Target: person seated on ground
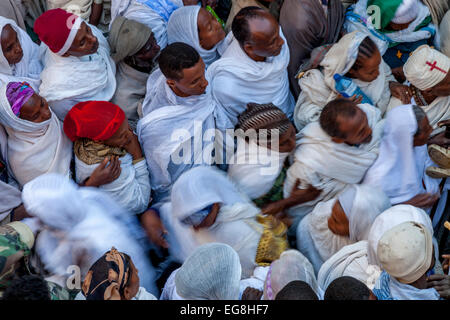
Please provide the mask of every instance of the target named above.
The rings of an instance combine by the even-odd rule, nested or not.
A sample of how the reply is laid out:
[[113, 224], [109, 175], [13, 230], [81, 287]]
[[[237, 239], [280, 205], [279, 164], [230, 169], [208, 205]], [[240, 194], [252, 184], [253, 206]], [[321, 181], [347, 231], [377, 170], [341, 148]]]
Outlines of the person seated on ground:
[[39, 53], [39, 46], [33, 42], [27, 33], [23, 30], [12, 20], [0, 16], [0, 29], [1, 41], [0, 62], [0, 84], [12, 82], [21, 82], [25, 81], [31, 84], [33, 89], [38, 90], [41, 82], [40, 77], [43, 67]]
[[401, 83], [405, 81], [402, 67], [406, 62], [413, 51], [420, 46], [425, 44], [432, 45], [437, 31], [435, 26], [432, 22], [429, 8], [419, 0], [359, 0], [346, 15], [346, 21], [343, 27], [349, 32], [356, 30], [360, 30], [367, 33], [378, 46], [385, 62], [390, 66], [395, 77]]
[[284, 288], [279, 291], [274, 300], [319, 300], [318, 296], [314, 291], [309, 284], [303, 281], [295, 280], [287, 284]]
[[[172, 13], [177, 9], [184, 6], [197, 5], [199, 1], [197, 0], [124, 0], [120, 1], [112, 1], [111, 17], [112, 21], [118, 16], [123, 16], [129, 19], [137, 21], [152, 29], [155, 35], [158, 45], [163, 49], [167, 46], [168, 42], [167, 37], [167, 24]], [[211, 5], [213, 10], [217, 4], [216, 0], [201, 0], [202, 6]]]
[[121, 107], [134, 130], [137, 122], [142, 115], [142, 106], [146, 93], [146, 84], [149, 76], [156, 66], [155, 59], [160, 52], [160, 48], [156, 42], [154, 35], [151, 29], [141, 23], [118, 16], [112, 23], [108, 39], [111, 49], [111, 56], [117, 65], [117, 71], [116, 76], [117, 88], [111, 102]]
[[288, 248], [286, 226], [271, 215], [261, 215], [259, 209], [243, 194], [239, 192], [223, 171], [213, 167], [199, 166], [186, 172], [178, 178], [172, 189], [171, 202], [161, 207], [160, 212], [162, 220], [168, 232], [169, 252], [182, 263], [200, 244], [212, 242], [226, 243], [232, 247], [238, 252], [241, 262], [243, 279], [250, 277], [257, 266], [267, 266], [273, 261], [279, 258], [280, 254]]
[[441, 51], [449, 57], [450, 57], [450, 9], [445, 15], [442, 20], [440, 26], [441, 46]]
[[[151, 190], [148, 169], [137, 137], [130, 128], [124, 112], [117, 106], [109, 102], [99, 101], [88, 101], [76, 104], [69, 112], [64, 121], [64, 131], [74, 145], [76, 182], [82, 185], [98, 187], [106, 192], [128, 211], [133, 214], [141, 214], [149, 207]], [[106, 180], [101, 183], [92, 179], [92, 174], [97, 168], [101, 168]]]
[[362, 282], [352, 277], [347, 276], [343, 276], [336, 279], [330, 283], [326, 290], [324, 294], [324, 300], [377, 300], [377, 298], [369, 288]]
[[239, 286], [242, 270], [238, 254], [233, 248], [226, 244], [220, 243], [209, 243], [199, 246], [185, 261], [181, 267], [172, 272], [165, 285], [161, 296], [161, 300], [238, 300], [239, 296]]
[[40, 175], [50, 172], [60, 173], [68, 177], [70, 176], [70, 164], [72, 156], [72, 144], [63, 131], [62, 125], [50, 108], [47, 102], [42, 96], [38, 95], [28, 83], [11, 82], [6, 84], [2, 84], [0, 88], [0, 122], [4, 127], [8, 136], [7, 140], [8, 156], [7, 162], [13, 175], [20, 187]]
[[432, 137], [446, 129], [437, 127], [439, 121], [450, 119], [450, 58], [436, 50], [425, 45], [416, 49], [412, 54], [403, 68], [406, 79], [410, 84], [401, 86], [401, 90], [405, 91], [407, 99], [402, 101], [393, 98], [388, 108], [391, 109], [399, 105], [412, 103], [418, 105], [426, 113], [430, 124], [433, 129]]
[[44, 68], [41, 74], [42, 81], [39, 89], [40, 95], [46, 99], [59, 119], [63, 121], [66, 114], [76, 103], [90, 100], [109, 101], [114, 95], [116, 88], [116, 80], [115, 76], [116, 68], [114, 61], [110, 58], [110, 50], [107, 40], [97, 28], [85, 22], [79, 17], [60, 9], [55, 9], [47, 11], [38, 18], [34, 25], [34, 29], [40, 39], [46, 46], [43, 60]]
[[48, 301], [73, 300], [69, 292], [57, 284], [52, 282], [46, 281], [42, 276], [36, 275], [25, 275], [11, 281], [11, 284], [6, 289], [0, 300], [7, 301], [13, 300], [18, 301]]
[[376, 217], [390, 207], [390, 202], [386, 195], [381, 190], [364, 185], [358, 185], [350, 185], [335, 199], [318, 203], [312, 212], [302, 219], [297, 229], [297, 248], [310, 260], [314, 267], [315, 273], [318, 274], [320, 268], [325, 261], [345, 246], [363, 240], [367, 240], [369, 231], [372, 224]]
[[247, 195], [258, 207], [263, 208], [263, 214], [278, 214], [291, 207], [314, 199], [319, 194], [318, 190], [311, 188], [303, 190], [295, 188], [288, 198], [283, 199], [283, 186], [287, 169], [287, 158], [295, 148], [295, 129], [285, 114], [278, 108], [272, 104], [261, 105], [249, 103], [246, 110], [239, 116], [235, 134], [237, 138], [237, 149], [229, 164], [228, 175], [241, 191]]
[[378, 279], [373, 291], [379, 300], [438, 300], [440, 297], [437, 291], [433, 288], [427, 288], [427, 278], [430, 270], [434, 267], [435, 259], [433, 252], [433, 247], [432, 236], [429, 230], [423, 225], [419, 223], [408, 221], [391, 228], [382, 235], [378, 243], [377, 250], [377, 256], [381, 264], [383, 271]]
[[212, 14], [202, 7], [196, 6], [185, 6], [174, 11], [170, 18], [167, 26], [168, 44], [176, 42], [183, 42], [193, 47], [199, 53], [205, 64], [206, 68], [215, 61], [220, 58], [227, 46], [229, 41], [225, 38], [226, 34], [221, 25]]
[[63, 9], [71, 13], [75, 14], [79, 16], [90, 24], [99, 28], [103, 32], [107, 32], [109, 25], [111, 21], [111, 3], [117, 0], [47, 0], [47, 10], [59, 8]]
[[344, 10], [340, 1], [328, 0], [284, 0], [281, 8], [280, 17], [280, 24], [288, 44], [290, 53], [290, 61], [288, 67], [288, 72], [291, 90], [296, 100], [300, 93], [300, 89], [297, 78], [299, 68], [305, 60], [309, 58], [313, 49], [326, 44], [333, 44], [339, 39], [344, 21]]
[[143, 244], [146, 236], [138, 224], [137, 218], [132, 217], [131, 214], [118, 205], [115, 200], [106, 193], [93, 188], [80, 187], [70, 180], [59, 174], [45, 174], [26, 184], [23, 189], [22, 198], [26, 211], [37, 221], [39, 228], [35, 246], [35, 251], [42, 267], [40, 271], [48, 281], [52, 281], [66, 288], [68, 277], [68, 267], [74, 265], [80, 267], [80, 275], [83, 280], [94, 262], [102, 255], [113, 246], [119, 250], [127, 252], [140, 272], [141, 285], [150, 293], [158, 295], [155, 283], [155, 271], [150, 262]]
[[433, 130], [423, 109], [415, 105], [402, 105], [395, 108], [387, 113], [383, 136], [381, 142], [378, 157], [364, 177], [363, 183], [382, 189], [390, 199], [392, 205], [404, 203], [427, 209], [429, 212], [440, 195], [439, 186], [440, 180], [429, 177], [424, 173], [427, 167], [434, 165], [427, 152], [427, 142], [432, 131]]
[[113, 247], [110, 250], [100, 257], [90, 268], [83, 282], [81, 292], [77, 295], [76, 300], [158, 300], [155, 296], [148, 292], [145, 288], [140, 286], [140, 281], [139, 272], [130, 256], [124, 252], [120, 252]]
[[318, 122], [309, 123], [297, 136], [297, 148], [294, 155], [294, 161], [288, 170], [283, 192], [285, 198], [289, 197], [294, 186], [300, 181], [299, 189], [307, 189], [308, 184], [321, 191], [320, 195], [312, 201], [291, 208], [287, 211], [294, 220], [291, 230], [295, 232], [299, 221], [307, 214], [311, 212], [317, 203], [330, 200], [339, 195], [348, 185], [357, 184], [361, 182], [367, 170], [373, 163], [377, 156], [383, 121], [380, 121], [380, 110], [364, 103], [359, 105], [347, 99], [337, 99], [328, 103], [323, 109]]
[[206, 74], [211, 86], [211, 91], [220, 111], [216, 120], [216, 127], [221, 130], [235, 127], [238, 121], [238, 115], [244, 111], [248, 102], [265, 104], [271, 102], [282, 110], [291, 119], [295, 103], [289, 88], [288, 74], [286, 69], [289, 62], [289, 51], [280, 27], [274, 17], [263, 9], [256, 7], [247, 7], [240, 10], [233, 21], [232, 31], [234, 38], [220, 59], [209, 66]]
[[[213, 165], [214, 157], [212, 153], [214, 148], [215, 125], [214, 118], [215, 106], [209, 93], [208, 84], [204, 76], [205, 64], [194, 48], [184, 43], [174, 43], [162, 50], [159, 60], [160, 69], [163, 73], [156, 83], [152, 83], [150, 75], [147, 85], [147, 91], [154, 84], [155, 94], [147, 92], [143, 107], [144, 117], [138, 122], [137, 131], [146, 159], [150, 174], [151, 186], [154, 193], [155, 205], [170, 200], [170, 191], [173, 184], [183, 172], [200, 165]], [[197, 134], [201, 139], [194, 139]]]
[[[362, 96], [354, 96], [353, 100], [357, 103], [368, 103], [378, 108], [384, 115], [391, 97], [390, 85], [394, 88], [396, 84], [401, 87], [395, 80], [388, 65], [382, 59], [376, 44], [364, 33], [356, 31], [346, 35], [333, 45], [320, 63], [320, 69], [313, 69], [306, 72], [299, 80], [299, 84], [302, 91], [297, 101], [294, 113], [294, 121], [299, 131], [311, 122], [317, 121], [324, 106], [330, 101], [342, 96], [336, 89], [337, 83], [333, 76], [338, 75], [348, 78], [359, 87], [370, 101], [364, 100]], [[392, 89], [395, 95], [396, 90]]]

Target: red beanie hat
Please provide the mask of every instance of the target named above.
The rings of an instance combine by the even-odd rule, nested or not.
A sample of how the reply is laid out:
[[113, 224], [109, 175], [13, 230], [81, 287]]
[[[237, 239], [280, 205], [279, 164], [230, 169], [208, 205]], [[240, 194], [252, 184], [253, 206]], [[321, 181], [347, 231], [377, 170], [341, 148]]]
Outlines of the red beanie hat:
[[64, 55], [68, 50], [72, 44], [75, 37], [80, 27], [83, 20], [78, 16], [59, 8], [46, 11], [36, 19], [34, 26], [34, 30], [38, 37], [43, 42], [49, 47], [51, 51], [59, 55]]
[[85, 102], [81, 102], [72, 107], [72, 108], [65, 117], [63, 127], [64, 131], [71, 141], [75, 141], [79, 138], [88, 138], [92, 140], [105, 140], [110, 138], [119, 128], [125, 119], [125, 114], [123, 110], [116, 105], [106, 101], [89, 101]]

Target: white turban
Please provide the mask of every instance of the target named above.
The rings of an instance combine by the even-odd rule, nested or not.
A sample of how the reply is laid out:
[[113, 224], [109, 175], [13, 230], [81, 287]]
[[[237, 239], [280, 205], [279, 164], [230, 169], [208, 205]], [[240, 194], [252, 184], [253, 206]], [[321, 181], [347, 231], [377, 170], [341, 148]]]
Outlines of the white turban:
[[433, 245], [432, 240], [432, 236], [427, 227], [419, 223], [409, 221], [398, 225], [385, 232], [378, 243], [377, 254], [384, 270], [399, 281], [406, 284], [413, 283], [425, 274], [431, 266]]
[[413, 52], [406, 63], [403, 68], [407, 80], [416, 87], [421, 90], [425, 90], [433, 87], [441, 82], [447, 75], [450, 70], [450, 58], [438, 51], [429, 47], [428, 45], [422, 45]]
[[409, 23], [416, 19], [419, 13], [419, 1], [417, 0], [403, 0], [402, 4], [397, 8], [394, 18], [391, 20], [393, 23], [400, 24], [404, 24]]

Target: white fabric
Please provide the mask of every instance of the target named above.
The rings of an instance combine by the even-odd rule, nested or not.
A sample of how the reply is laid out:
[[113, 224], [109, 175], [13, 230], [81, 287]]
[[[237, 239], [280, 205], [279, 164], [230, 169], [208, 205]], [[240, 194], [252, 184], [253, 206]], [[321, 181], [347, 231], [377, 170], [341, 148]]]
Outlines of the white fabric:
[[177, 294], [175, 282], [175, 278], [176, 274], [180, 268], [179, 268], [175, 270], [171, 273], [171, 274], [167, 280], [165, 285], [164, 285], [160, 298], [160, 300], [186, 300]]
[[419, 12], [418, 0], [403, 0], [399, 7], [397, 9], [394, 17], [392, 20], [393, 23], [400, 24], [405, 24], [410, 22], [414, 20], [417, 16]]
[[168, 44], [171, 44], [175, 42], [183, 42], [193, 47], [199, 54], [203, 60], [207, 68], [212, 63], [218, 59], [225, 50], [229, 43], [228, 43], [231, 38], [231, 32], [226, 39], [224, 39], [209, 50], [204, 49], [199, 43], [198, 24], [198, 14], [201, 7], [192, 5], [190, 6], [184, 6], [179, 8], [172, 13], [167, 24], [167, 30]]
[[59, 277], [61, 286], [65, 286], [65, 280], [70, 275], [67, 268], [72, 265], [80, 266], [82, 280], [94, 262], [113, 246], [119, 251], [128, 254], [139, 271], [140, 285], [154, 295], [159, 295], [154, 283], [155, 272], [145, 252], [136, 239], [136, 233], [129, 232], [129, 227], [136, 222], [129, 219], [129, 215], [121, 208], [105, 193], [93, 188], [80, 188], [73, 182], [58, 174], [47, 174], [36, 179], [24, 186], [22, 196], [26, 211], [38, 218], [45, 226], [37, 238], [35, 247], [38, 254], [45, 267], [51, 274]]
[[217, 102], [219, 110], [216, 120], [217, 128], [222, 129], [233, 128], [237, 123], [238, 115], [245, 111], [247, 104], [251, 102], [263, 104], [272, 103], [279, 108], [290, 118], [292, 118], [295, 102], [289, 88], [287, 69], [290, 57], [288, 46], [280, 27], [280, 35], [285, 42], [279, 55], [268, 58], [263, 62], [257, 62], [251, 59], [243, 50], [236, 39], [233, 40], [220, 59], [210, 65], [206, 73], [207, 78], [210, 84], [213, 97]]
[[[269, 269], [268, 265], [267, 267], [262, 267], [260, 266], [255, 268], [251, 277], [240, 281], [240, 291], [239, 300], [242, 300], [242, 296], [244, 292], [248, 287], [256, 289], [260, 291], [264, 291], [264, 286], [267, 274], [268, 274]], [[262, 295], [261, 300], [264, 299]]]
[[[214, 147], [213, 139], [215, 134], [214, 129], [214, 106], [208, 90], [204, 95], [188, 97], [178, 104], [166, 104], [147, 114], [138, 122], [137, 131], [141, 145], [147, 161], [151, 179], [151, 186], [155, 193], [155, 198], [157, 202], [168, 196], [172, 185], [181, 174], [190, 168], [200, 165], [210, 165], [213, 160], [211, 153]], [[183, 149], [183, 156], [178, 155]]]
[[[323, 108], [329, 102], [337, 98], [338, 94], [335, 88], [334, 74], [339, 74], [344, 76], [354, 64], [356, 60], [361, 42], [367, 37], [366, 33], [359, 32], [355, 31], [342, 37], [340, 41], [333, 45], [320, 64], [323, 70], [315, 69], [307, 71], [299, 81], [299, 85], [302, 90], [296, 104], [294, 114], [294, 122], [298, 130], [302, 129], [311, 122], [318, 121]], [[382, 60], [379, 66], [380, 75], [373, 82], [364, 82], [358, 79], [351, 79], [372, 101], [374, 105], [381, 110], [382, 114], [386, 111], [391, 95], [389, 87], [389, 82], [395, 80], [388, 65]], [[346, 56], [346, 60], [341, 58]]]
[[175, 276], [176, 293], [185, 299], [194, 300], [237, 300], [239, 296], [239, 287], [241, 276], [241, 267], [238, 254], [229, 245], [217, 243], [212, 243], [203, 245], [194, 251], [190, 257], [186, 260], [177, 272]]
[[72, 56], [66, 57], [62, 57], [52, 52], [46, 47], [44, 62], [45, 67], [41, 75], [42, 82], [39, 89], [42, 96], [53, 106], [53, 110], [59, 118], [63, 121], [68, 111], [72, 108], [75, 103], [91, 100], [98, 101], [109, 101], [114, 95], [116, 88], [116, 66], [110, 55], [109, 45], [106, 39], [100, 30], [93, 26], [88, 24], [92, 31], [93, 35], [97, 37], [99, 44], [98, 51], [90, 55], [79, 57]]
[[363, 104], [358, 106], [366, 113], [369, 125], [372, 129], [372, 141], [367, 144], [363, 144], [358, 147], [354, 146], [350, 146], [344, 143], [338, 144], [332, 141], [330, 136], [323, 131], [318, 122], [311, 123], [302, 130], [297, 136], [297, 148], [295, 152], [295, 161], [288, 170], [284, 187], [284, 198], [289, 197], [292, 189], [298, 178], [301, 182], [299, 189], [305, 189], [309, 184], [322, 191], [320, 195], [316, 199], [289, 209], [291, 215], [300, 217], [312, 211], [315, 205], [320, 202], [329, 200], [335, 197], [344, 190], [348, 184], [356, 184], [361, 182], [367, 170], [374, 162], [378, 154], [378, 147], [383, 129], [384, 121], [381, 121], [380, 111], [372, 106]]
[[[150, 200], [150, 192], [151, 192], [149, 176], [146, 161], [143, 160], [133, 165], [133, 160], [131, 155], [128, 153], [119, 159], [121, 162], [120, 166], [121, 170], [120, 176], [115, 180], [110, 183], [101, 186], [98, 188], [108, 193], [112, 198], [116, 199], [117, 203], [127, 210], [131, 214], [139, 214], [144, 212], [148, 207]], [[85, 181], [100, 164], [88, 165], [75, 156], [75, 162], [76, 182], [81, 183]]]
[[40, 123], [36, 123], [21, 119], [14, 114], [8, 101], [6, 95], [6, 86], [5, 84], [0, 87], [0, 123], [4, 126], [8, 136], [8, 162], [12, 172], [17, 181], [21, 186], [39, 176], [45, 173], [52, 172], [59, 173], [68, 176], [70, 175], [70, 163], [72, 155], [72, 144], [63, 131], [62, 123], [57, 118], [53, 112], [50, 119]]
[[445, 15], [442, 20], [440, 25], [441, 45], [441, 51], [449, 57], [450, 57], [450, 9]]
[[237, 186], [241, 192], [245, 193], [250, 199], [255, 199], [261, 197], [271, 190], [283, 167], [285, 161], [289, 153], [282, 153], [260, 146], [253, 140], [248, 143], [242, 138], [238, 136], [237, 151], [231, 159], [228, 169], [228, 176]]
[[74, 21], [68, 36], [64, 44], [60, 50], [56, 53], [57, 55], [62, 56], [69, 50], [80, 28], [81, 24], [83, 21], [81, 17], [77, 17]]
[[[377, 159], [367, 172], [365, 177], [363, 183], [377, 187], [382, 188], [393, 204], [401, 203], [409, 200], [415, 196], [422, 193], [438, 193], [440, 179], [434, 179], [425, 174], [426, 167], [434, 165], [427, 152], [427, 145], [413, 147], [413, 137], [417, 130], [417, 121], [412, 109], [412, 105], [403, 105], [395, 108], [386, 114], [386, 121], [384, 129], [384, 135], [381, 141], [379, 155]], [[423, 186], [422, 181], [425, 183], [425, 189]]]
[[19, 82], [27, 81], [35, 90], [38, 90], [41, 82], [40, 77], [43, 67], [41, 60], [39, 46], [34, 43], [26, 32], [17, 26], [17, 24], [12, 20], [0, 16], [0, 35], [2, 32], [4, 27], [9, 24], [17, 34], [23, 52], [23, 56], [20, 62], [12, 66], [8, 62], [4, 56], [3, 50], [0, 50], [0, 83]]

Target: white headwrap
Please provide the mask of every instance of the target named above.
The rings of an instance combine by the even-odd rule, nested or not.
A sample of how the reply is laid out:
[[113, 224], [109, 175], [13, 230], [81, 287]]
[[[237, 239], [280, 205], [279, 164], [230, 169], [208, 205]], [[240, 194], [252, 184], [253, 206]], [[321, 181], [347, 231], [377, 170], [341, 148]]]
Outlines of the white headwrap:
[[0, 81], [4, 83], [15, 82], [21, 82], [26, 81], [32, 86], [34, 90], [38, 90], [41, 82], [40, 77], [43, 67], [40, 58], [39, 46], [33, 42], [29, 36], [25, 31], [18, 27], [14, 21], [0, 16], [0, 35], [2, 32], [4, 27], [9, 24], [17, 34], [17, 36], [22, 48], [23, 56], [20, 62], [12, 66], [8, 62], [4, 56], [3, 50], [0, 50]]
[[15, 177], [21, 186], [44, 173], [53, 172], [69, 176], [70, 172], [70, 164], [72, 156], [72, 143], [65, 134], [61, 123], [53, 112], [51, 112], [51, 118], [43, 122], [37, 123], [21, 119], [12, 112], [11, 106], [6, 96], [7, 83], [0, 86], [0, 123], [3, 124], [8, 134], [8, 162]]
[[398, 225], [390, 229], [383, 234], [378, 243], [377, 251], [377, 255], [383, 269], [399, 281], [406, 284], [412, 283], [416, 281], [426, 273], [431, 266], [433, 245], [431, 232], [423, 225], [415, 222], [409, 221]]
[[237, 300], [239, 297], [239, 287], [241, 275], [241, 267], [238, 255], [234, 249], [225, 244], [211, 243], [201, 246], [195, 250], [176, 273], [175, 278], [176, 291], [181, 297], [191, 300]]
[[443, 81], [450, 71], [450, 58], [438, 51], [429, 47], [428, 45], [422, 45], [413, 52], [406, 63], [403, 68], [406, 78], [411, 84], [421, 90], [425, 90], [433, 87]]
[[419, 13], [419, 1], [417, 0], [403, 0], [399, 7], [397, 9], [394, 17], [391, 21], [394, 23], [399, 24], [405, 24], [410, 22], [416, 19]]
[[[434, 179], [429, 177], [425, 174], [425, 170], [428, 166], [433, 164], [429, 157], [427, 150], [427, 145], [413, 147], [413, 140], [418, 127], [416, 117], [412, 109], [412, 105], [403, 105], [395, 108], [388, 112], [386, 116], [386, 121], [384, 129], [384, 135], [381, 142], [379, 155], [377, 159], [367, 172], [365, 177], [363, 183], [382, 188], [393, 204], [397, 204], [409, 200], [418, 194], [427, 192], [432, 193], [437, 193], [439, 189], [439, 183], [440, 179]], [[422, 179], [426, 188], [422, 187]]]

